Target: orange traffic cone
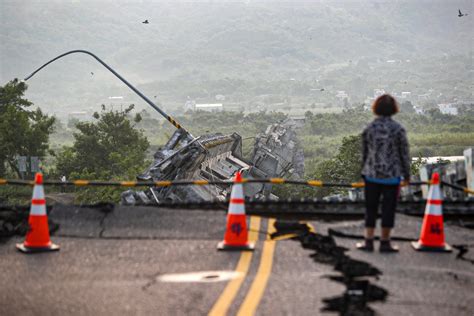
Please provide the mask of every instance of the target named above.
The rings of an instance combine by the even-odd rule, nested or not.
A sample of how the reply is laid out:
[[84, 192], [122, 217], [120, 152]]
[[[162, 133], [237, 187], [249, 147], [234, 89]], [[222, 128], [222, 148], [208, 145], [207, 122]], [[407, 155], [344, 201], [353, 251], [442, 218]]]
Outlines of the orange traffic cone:
[[36, 173], [35, 178], [35, 183], [33, 191], [33, 195], [31, 204], [29, 220], [29, 228], [24, 243], [16, 245], [17, 249], [24, 253], [43, 252], [54, 251], [59, 250], [59, 246], [52, 243], [50, 240], [48, 221], [46, 210], [46, 203], [43, 185], [43, 175], [40, 173]]
[[254, 250], [254, 244], [248, 242], [248, 235], [245, 208], [241, 173], [239, 171], [236, 175], [232, 188], [228, 213], [227, 218], [226, 232], [225, 233], [224, 240], [218, 244], [218, 250]]
[[445, 243], [443, 222], [442, 205], [442, 199], [440, 187], [439, 173], [434, 173], [432, 177], [430, 188], [421, 231], [419, 242], [411, 242], [415, 250], [424, 251], [451, 252], [452, 248], [447, 244]]

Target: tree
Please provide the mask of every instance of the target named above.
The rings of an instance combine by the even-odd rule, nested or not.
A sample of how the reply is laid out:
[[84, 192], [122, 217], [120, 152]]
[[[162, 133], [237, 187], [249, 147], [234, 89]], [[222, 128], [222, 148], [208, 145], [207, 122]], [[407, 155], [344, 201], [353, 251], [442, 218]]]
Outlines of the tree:
[[[313, 169], [314, 173], [308, 173], [309, 178], [306, 180], [322, 180], [323, 182], [340, 183], [351, 183], [361, 181], [362, 155], [362, 140], [361, 135], [352, 135], [343, 138], [337, 154], [331, 159], [320, 161], [314, 169], [310, 167], [309, 169]], [[306, 186], [293, 186], [279, 187], [275, 186], [271, 192], [282, 198], [290, 198], [314, 197], [315, 195], [319, 198], [332, 194], [339, 193], [347, 191], [347, 189], [342, 189], [337, 187], [331, 188], [317, 188]]]
[[41, 159], [47, 154], [49, 147], [49, 136], [53, 132], [54, 128], [55, 117], [51, 117], [42, 113], [40, 108], [33, 110], [28, 110], [33, 104], [24, 98], [24, 94], [27, 89], [27, 85], [23, 82], [19, 82], [18, 79], [14, 79], [1, 88], [0, 86], [0, 176], [4, 176], [8, 172], [8, 168], [16, 173], [20, 177], [21, 175], [16, 163], [16, 156], [37, 156]]
[[[131, 121], [130, 113], [133, 108], [133, 104], [123, 111], [106, 111], [106, 107], [102, 105], [102, 112], [93, 114], [95, 121], [91, 122], [80, 122], [75, 125], [78, 131], [73, 134], [75, 140], [72, 147], [63, 147], [62, 151], [57, 158], [57, 172], [73, 178], [86, 177], [91, 177], [103, 179], [117, 179], [132, 178], [141, 171], [145, 163], [145, 154], [150, 144], [141, 130], [137, 130]], [[136, 124], [141, 118], [138, 114], [134, 120]]]
[[[88, 122], [80, 122], [76, 125], [77, 131], [73, 135], [75, 140], [72, 147], [63, 147], [62, 151], [57, 155], [57, 175], [65, 175], [70, 179], [88, 179], [119, 180], [132, 179], [144, 169], [146, 152], [150, 145], [142, 130], [136, 129], [134, 123], [138, 123], [142, 117], [137, 114], [133, 120], [130, 114], [134, 106], [132, 105], [123, 111], [107, 111], [103, 104], [101, 113], [96, 112], [92, 115], [96, 121]], [[123, 188], [105, 187], [99, 188], [88, 187], [79, 190], [75, 197], [77, 201], [83, 203], [94, 203], [108, 201], [118, 202]]]
[[334, 158], [323, 161], [318, 168], [317, 177], [325, 181], [336, 182], [352, 182], [360, 180], [362, 163], [362, 142], [360, 134], [355, 136], [348, 136], [343, 138], [338, 152]]
[[[323, 182], [346, 183], [350, 183], [360, 181], [361, 177], [362, 159], [362, 139], [360, 135], [346, 136], [342, 139], [342, 143], [336, 155], [331, 159], [322, 161], [316, 168], [314, 178], [322, 180]], [[320, 195], [324, 195], [332, 193], [344, 191], [344, 190], [335, 188], [337, 189], [325, 189], [320, 191]]]

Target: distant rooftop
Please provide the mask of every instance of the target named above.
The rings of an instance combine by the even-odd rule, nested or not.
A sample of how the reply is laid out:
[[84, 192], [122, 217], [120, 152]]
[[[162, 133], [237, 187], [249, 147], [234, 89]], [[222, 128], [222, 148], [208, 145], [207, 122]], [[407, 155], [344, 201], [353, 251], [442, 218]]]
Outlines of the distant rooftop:
[[218, 103], [216, 104], [196, 104], [195, 107], [198, 108], [208, 108], [223, 107], [223, 104]]
[[[466, 160], [464, 156], [435, 156], [433, 157], [423, 157], [421, 158], [424, 163], [429, 164], [433, 164], [438, 162], [439, 161], [447, 161], [451, 162], [462, 161]], [[413, 156], [412, 161], [416, 161], [418, 158]]]

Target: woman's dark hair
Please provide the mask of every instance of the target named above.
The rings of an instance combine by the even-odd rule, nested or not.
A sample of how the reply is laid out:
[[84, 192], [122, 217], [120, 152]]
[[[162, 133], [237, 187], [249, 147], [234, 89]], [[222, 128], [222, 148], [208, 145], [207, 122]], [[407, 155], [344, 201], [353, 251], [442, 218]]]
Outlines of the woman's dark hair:
[[392, 96], [388, 94], [384, 94], [384, 95], [378, 97], [373, 104], [372, 107], [373, 112], [377, 115], [384, 116], [391, 116], [399, 112], [399, 110], [397, 102]]

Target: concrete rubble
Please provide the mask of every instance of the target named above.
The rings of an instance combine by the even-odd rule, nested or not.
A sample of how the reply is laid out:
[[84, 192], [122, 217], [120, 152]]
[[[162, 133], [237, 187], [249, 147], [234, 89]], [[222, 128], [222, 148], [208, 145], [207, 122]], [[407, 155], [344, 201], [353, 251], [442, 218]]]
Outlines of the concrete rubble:
[[[242, 170], [244, 178], [292, 177], [301, 178], [304, 173], [304, 157], [303, 150], [299, 144], [296, 132], [298, 126], [293, 120], [287, 119], [282, 122], [270, 125], [265, 132], [257, 134], [251, 159], [245, 159], [242, 154], [242, 137], [236, 133], [225, 135], [218, 133], [208, 134], [195, 138], [180, 129], [176, 130], [167, 143], [154, 154], [154, 161], [146, 171], [136, 178], [141, 181], [186, 180], [186, 179], [216, 181], [223, 180], [231, 180], [237, 171]], [[129, 190], [122, 193], [122, 203], [126, 205], [156, 204], [161, 202], [206, 201], [215, 200], [224, 201], [230, 192], [230, 187], [225, 185], [210, 185], [208, 186], [186, 186], [156, 187], [143, 191], [137, 191]], [[271, 198], [271, 185], [265, 184], [252, 183], [246, 185], [245, 193], [247, 197], [260, 198]]]

